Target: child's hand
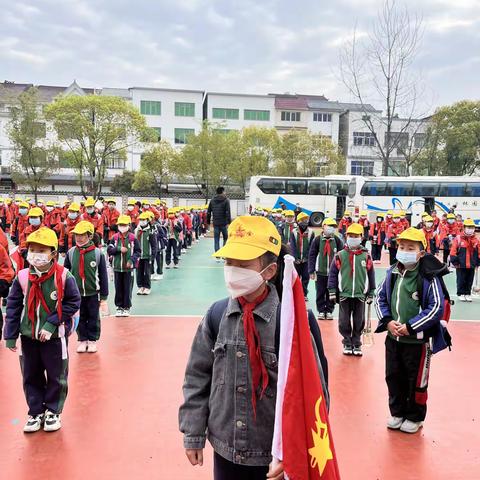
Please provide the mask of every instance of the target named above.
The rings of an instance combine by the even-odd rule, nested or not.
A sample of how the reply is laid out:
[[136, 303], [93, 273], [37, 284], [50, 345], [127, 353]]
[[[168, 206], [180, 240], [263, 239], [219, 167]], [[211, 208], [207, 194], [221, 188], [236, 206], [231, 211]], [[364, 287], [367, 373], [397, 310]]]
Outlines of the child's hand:
[[126, 266], [128, 266], [126, 267], [130, 269], [134, 266], [133, 265], [131, 261], [127, 261]]
[[39, 339], [41, 342], [45, 342], [49, 340], [51, 340], [50, 339], [52, 335], [51, 333], [47, 331], [42, 329], [39, 333]]
[[387, 328], [390, 333], [395, 336], [403, 336], [398, 333], [398, 329], [403, 325], [396, 321], [394, 321], [393, 320], [388, 323]]
[[127, 247], [122, 246], [120, 250], [122, 254], [123, 252], [123, 254], [127, 253], [128, 250]]
[[269, 471], [266, 478], [268, 479], [275, 480], [282, 480], [284, 479], [284, 475], [283, 462], [280, 462], [273, 466], [273, 461], [269, 466]]
[[310, 275], [310, 279], [314, 281], [316, 280], [316, 275], [315, 273], [311, 273]]
[[407, 328], [406, 324], [402, 324], [397, 330], [399, 336], [408, 336], [409, 334], [408, 328]]
[[185, 452], [188, 459], [193, 466], [197, 465], [202, 466], [203, 464], [203, 449], [186, 449]]

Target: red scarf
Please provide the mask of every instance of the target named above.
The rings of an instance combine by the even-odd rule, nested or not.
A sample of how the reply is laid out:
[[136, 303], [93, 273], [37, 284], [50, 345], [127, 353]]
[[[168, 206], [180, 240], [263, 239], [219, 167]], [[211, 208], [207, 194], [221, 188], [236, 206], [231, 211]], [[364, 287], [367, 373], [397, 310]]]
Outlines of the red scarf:
[[48, 272], [40, 276], [29, 271], [29, 276], [30, 288], [28, 292], [28, 297], [27, 301], [28, 305], [28, 317], [32, 325], [32, 338], [35, 339], [35, 321], [37, 308], [38, 308], [40, 304], [45, 311], [49, 316], [50, 312], [47, 305], [40, 285], [50, 278], [55, 274], [55, 283], [57, 294], [57, 312], [59, 320], [61, 322], [62, 314], [63, 284], [62, 279], [62, 275], [64, 267], [55, 262]]
[[351, 269], [350, 272], [350, 276], [352, 276], [353, 278], [354, 266], [354, 256], [362, 254], [364, 251], [362, 248], [354, 250], [352, 250], [347, 247], [345, 250], [348, 251], [349, 255], [349, 261]]
[[82, 280], [85, 280], [85, 272], [84, 270], [85, 254], [96, 249], [95, 245], [93, 245], [93, 244], [85, 248], [79, 247], [78, 246], [80, 255], [79, 260], [79, 275]]
[[327, 259], [330, 259], [331, 254], [331, 250], [330, 239], [334, 237], [324, 237], [326, 241], [325, 242], [323, 254], [325, 256], [327, 256]]
[[268, 373], [261, 354], [260, 339], [255, 323], [253, 312], [255, 308], [265, 300], [269, 293], [268, 286], [263, 294], [250, 303], [243, 297], [239, 297], [238, 300], [242, 308], [243, 312], [244, 334], [247, 345], [252, 378], [252, 405], [255, 419], [256, 417], [256, 392], [259, 386], [261, 386], [260, 399], [261, 399], [268, 385]]

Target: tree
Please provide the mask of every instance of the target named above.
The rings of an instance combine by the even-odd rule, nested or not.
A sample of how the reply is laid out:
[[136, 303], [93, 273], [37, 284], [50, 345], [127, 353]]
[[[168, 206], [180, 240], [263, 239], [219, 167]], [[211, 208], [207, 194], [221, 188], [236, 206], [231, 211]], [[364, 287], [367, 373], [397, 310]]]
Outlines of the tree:
[[[362, 122], [375, 138], [377, 153], [382, 160], [382, 175], [388, 175], [390, 170], [395, 171], [391, 163], [392, 154], [403, 141], [413, 119], [427, 116], [418, 112], [418, 103], [422, 95], [420, 83], [412, 71], [412, 63], [418, 51], [422, 30], [422, 20], [416, 16], [412, 17], [406, 8], [397, 7], [395, 0], [385, 0], [371, 32], [359, 40], [354, 31], [353, 40], [347, 44], [340, 54], [340, 74], [343, 82], [350, 93], [362, 106]], [[369, 98], [383, 102], [384, 117], [375, 112], [367, 102]], [[395, 131], [395, 122], [401, 117], [401, 127]], [[385, 135], [382, 139], [380, 133]]]
[[171, 180], [172, 176], [178, 172], [180, 167], [179, 152], [166, 141], [162, 140], [143, 154], [141, 159], [140, 170], [136, 173], [133, 188], [138, 191], [154, 190], [160, 198], [162, 194], [163, 189]]
[[112, 182], [111, 187], [112, 192], [121, 193], [128, 193], [134, 191], [133, 185], [135, 178], [135, 172], [126, 170], [121, 174], [115, 176]]
[[7, 127], [7, 134], [13, 146], [14, 154], [11, 165], [12, 177], [15, 183], [27, 185], [32, 191], [36, 201], [40, 187], [48, 177], [55, 173], [58, 167], [55, 145], [51, 141], [51, 135], [42, 113], [42, 105], [39, 101], [37, 88], [31, 87], [9, 101], [10, 105], [11, 119]]
[[127, 149], [140, 141], [149, 139], [152, 134], [152, 130], [147, 127], [145, 119], [135, 107], [123, 99], [117, 97], [90, 95], [85, 96], [77, 96], [59, 97], [51, 104], [46, 107], [45, 112], [47, 119], [51, 121], [63, 147], [71, 153], [73, 166], [77, 173], [82, 193], [86, 197], [90, 195], [96, 198], [100, 196], [108, 166], [114, 163], [123, 161], [126, 156]]

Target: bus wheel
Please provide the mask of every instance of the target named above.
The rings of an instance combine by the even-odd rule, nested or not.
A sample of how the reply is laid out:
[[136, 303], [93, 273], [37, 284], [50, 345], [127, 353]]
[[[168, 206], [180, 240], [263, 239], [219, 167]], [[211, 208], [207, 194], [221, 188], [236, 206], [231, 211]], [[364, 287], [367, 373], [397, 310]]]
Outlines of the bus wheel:
[[310, 225], [313, 227], [320, 227], [322, 223], [324, 218], [324, 214], [321, 212], [313, 212], [310, 217]]

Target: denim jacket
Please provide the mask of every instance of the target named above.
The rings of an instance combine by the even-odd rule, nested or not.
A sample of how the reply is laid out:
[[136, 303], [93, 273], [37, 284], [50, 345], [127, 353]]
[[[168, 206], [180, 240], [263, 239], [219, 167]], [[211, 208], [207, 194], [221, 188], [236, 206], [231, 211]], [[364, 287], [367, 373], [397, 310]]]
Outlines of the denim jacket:
[[269, 384], [262, 398], [257, 397], [255, 420], [251, 400], [251, 377], [248, 353], [244, 333], [241, 308], [237, 299], [230, 299], [219, 326], [218, 337], [214, 339], [208, 324], [209, 311], [200, 324], [193, 342], [183, 385], [184, 401], [179, 413], [180, 430], [184, 433], [184, 448], [199, 449], [204, 448], [207, 436], [215, 451], [223, 457], [234, 463], [253, 466], [266, 466], [271, 460], [271, 452], [274, 424], [277, 377], [277, 360], [275, 346], [276, 313], [279, 299], [275, 288], [271, 288], [267, 297], [253, 312], [261, 342], [262, 356], [269, 375]]

